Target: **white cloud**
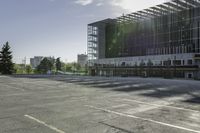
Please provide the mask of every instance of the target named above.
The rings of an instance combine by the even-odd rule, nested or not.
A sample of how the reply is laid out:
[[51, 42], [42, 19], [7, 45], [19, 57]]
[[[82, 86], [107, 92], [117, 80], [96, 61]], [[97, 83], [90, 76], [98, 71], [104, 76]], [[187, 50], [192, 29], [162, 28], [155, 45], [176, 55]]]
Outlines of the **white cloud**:
[[100, 2], [96, 4], [96, 6], [100, 6], [105, 5], [101, 2]]
[[158, 4], [160, 4], [167, 1], [165, 0], [111, 0], [110, 3], [112, 6], [118, 6], [126, 10], [132, 11], [136, 11], [141, 10], [145, 8], [146, 8], [157, 5]]
[[106, 0], [96, 0], [96, 6], [102, 6], [106, 4]]
[[93, 3], [93, 0], [76, 0], [75, 3], [78, 4], [85, 6], [90, 4]]

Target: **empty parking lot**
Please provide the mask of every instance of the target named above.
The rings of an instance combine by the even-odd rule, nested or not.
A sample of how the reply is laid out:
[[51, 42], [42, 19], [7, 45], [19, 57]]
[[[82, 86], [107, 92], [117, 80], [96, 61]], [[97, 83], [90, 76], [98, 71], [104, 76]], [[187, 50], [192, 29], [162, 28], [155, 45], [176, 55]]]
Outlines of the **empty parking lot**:
[[0, 133], [200, 133], [200, 81], [178, 80], [159, 79], [127, 78], [116, 78], [94, 77], [62, 76], [45, 76], [34, 75], [30, 76], [0, 76]]

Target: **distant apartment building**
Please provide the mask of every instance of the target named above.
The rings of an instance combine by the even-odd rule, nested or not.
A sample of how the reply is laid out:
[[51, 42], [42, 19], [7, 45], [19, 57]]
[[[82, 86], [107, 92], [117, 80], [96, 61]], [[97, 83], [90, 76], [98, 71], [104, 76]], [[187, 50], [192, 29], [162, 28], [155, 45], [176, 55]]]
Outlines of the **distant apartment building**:
[[81, 54], [77, 56], [77, 60], [78, 64], [80, 64], [81, 67], [85, 67], [87, 63], [88, 56], [84, 54]]
[[43, 59], [45, 57], [41, 56], [34, 56], [34, 58], [30, 58], [30, 65], [34, 68], [36, 68], [40, 63]]

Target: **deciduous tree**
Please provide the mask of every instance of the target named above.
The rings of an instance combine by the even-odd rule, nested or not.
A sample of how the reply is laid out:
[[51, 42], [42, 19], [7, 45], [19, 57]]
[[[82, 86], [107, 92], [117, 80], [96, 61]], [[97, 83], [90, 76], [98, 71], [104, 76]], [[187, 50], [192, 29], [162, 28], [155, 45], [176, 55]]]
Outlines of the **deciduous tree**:
[[37, 70], [38, 72], [43, 74], [47, 74], [47, 72], [52, 70], [54, 64], [52, 63], [53, 62], [48, 59], [48, 58], [44, 58], [41, 62], [39, 66], [38, 65]]

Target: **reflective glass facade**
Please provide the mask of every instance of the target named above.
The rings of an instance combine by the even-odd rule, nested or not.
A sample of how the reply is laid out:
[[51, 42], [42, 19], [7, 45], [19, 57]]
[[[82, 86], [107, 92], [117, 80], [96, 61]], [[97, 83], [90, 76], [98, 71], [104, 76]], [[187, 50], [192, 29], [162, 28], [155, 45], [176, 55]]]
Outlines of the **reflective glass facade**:
[[200, 7], [191, 8], [187, 9], [177, 12], [172, 12], [158, 16], [150, 18], [139, 20], [135, 20], [127, 21], [125, 15], [120, 22], [116, 21], [115, 23], [107, 23], [106, 28], [106, 45], [105, 54], [106, 58], [127, 57], [136, 56], [157, 55], [170, 54], [193, 53], [199, 53], [200, 51]]

